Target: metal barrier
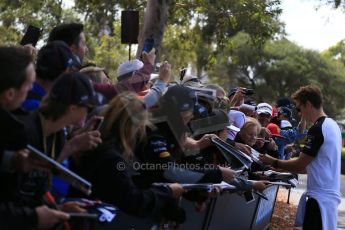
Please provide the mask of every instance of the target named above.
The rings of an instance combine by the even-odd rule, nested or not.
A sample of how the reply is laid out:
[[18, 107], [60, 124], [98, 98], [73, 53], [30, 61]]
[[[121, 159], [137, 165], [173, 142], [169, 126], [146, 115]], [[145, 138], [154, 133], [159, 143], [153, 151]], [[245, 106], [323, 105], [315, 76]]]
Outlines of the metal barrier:
[[226, 193], [216, 198], [212, 199], [208, 202], [207, 207], [203, 212], [197, 213], [194, 209], [193, 203], [185, 200], [181, 203], [182, 208], [186, 211], [186, 222], [181, 225], [181, 229], [210, 229], [221, 230], [225, 229], [244, 230], [249, 229], [254, 230], [265, 229], [269, 226], [279, 186], [273, 185], [265, 189], [263, 193], [269, 199], [267, 200], [263, 199], [256, 194], [255, 193], [253, 202], [247, 203], [243, 197], [235, 193]]
[[[263, 199], [256, 194], [254, 194], [254, 199], [252, 202], [246, 203], [245, 199], [236, 193], [225, 193], [218, 197], [210, 199], [207, 203], [204, 211], [196, 212], [193, 202], [183, 199], [181, 201], [181, 207], [185, 210], [186, 216], [186, 221], [178, 228], [184, 230], [191, 229], [202, 230], [206, 229], [215, 230], [224, 230], [228, 229], [237, 230], [260, 230], [269, 228], [279, 186], [273, 185], [265, 189], [263, 193], [269, 199], [267, 200]], [[133, 230], [146, 230], [155, 229], [155, 224], [152, 220], [130, 216], [121, 211], [118, 211], [113, 222], [104, 224], [100, 223], [93, 223], [94, 227], [90, 229], [99, 230], [111, 230], [116, 229]]]
[[207, 220], [207, 216], [209, 216], [210, 215], [212, 211], [211, 207], [212, 207], [211, 203], [212, 203], [214, 199], [209, 199], [206, 204], [206, 208], [200, 212], [196, 212], [193, 202], [187, 200], [183, 198], [182, 198], [181, 202], [181, 206], [184, 210], [186, 215], [186, 221], [182, 224], [181, 225], [179, 229], [183, 230], [198, 229], [204, 229], [205, 221]]
[[255, 213], [255, 214], [251, 228], [253, 230], [259, 230], [266, 229], [269, 227], [274, 207], [279, 186], [275, 185], [273, 185], [265, 189], [263, 193], [265, 194], [268, 199], [269, 200], [260, 199], [259, 202], [258, 207]]
[[235, 229], [244, 230], [249, 229], [259, 201], [258, 195], [254, 194], [254, 199], [251, 203], [246, 203], [245, 199], [237, 194], [224, 194], [217, 198], [215, 206], [209, 223], [206, 229], [218, 229], [216, 230]]
[[114, 219], [111, 223], [100, 223], [97, 221], [94, 225], [94, 230], [113, 230], [117, 229], [126, 230], [150, 230], [155, 224], [152, 219], [146, 218], [141, 218], [128, 215], [122, 211], [118, 211]]

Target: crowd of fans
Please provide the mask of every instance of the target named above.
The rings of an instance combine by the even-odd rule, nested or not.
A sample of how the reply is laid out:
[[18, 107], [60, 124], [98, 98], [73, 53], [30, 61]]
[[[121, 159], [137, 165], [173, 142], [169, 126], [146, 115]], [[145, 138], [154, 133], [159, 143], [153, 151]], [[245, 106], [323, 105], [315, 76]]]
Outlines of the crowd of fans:
[[[71, 23], [57, 26], [51, 32], [47, 43], [38, 51], [34, 62], [35, 50], [31, 47], [0, 47], [1, 82], [0, 97], [1, 136], [0, 141], [0, 179], [2, 186], [0, 193], [0, 229], [48, 229], [58, 226], [66, 226], [63, 222], [69, 219], [69, 213], [87, 213], [92, 206], [103, 202], [116, 207], [129, 215], [148, 218], [158, 222], [163, 219], [180, 223], [184, 222], [185, 214], [178, 201], [181, 196], [193, 202], [201, 203], [208, 199], [208, 195], [183, 190], [182, 183], [219, 183], [223, 181], [233, 185], [244, 191], [263, 191], [267, 186], [266, 181], [250, 181], [238, 176], [238, 172], [228, 167], [227, 161], [212, 143], [213, 138], [218, 138], [251, 157], [252, 149], [282, 160], [288, 160], [292, 156], [298, 156], [294, 143], [306, 135], [306, 122], [303, 115], [296, 127], [293, 119], [294, 105], [290, 100], [279, 100], [275, 106], [265, 102], [245, 103], [255, 91], [237, 86], [227, 92], [219, 85], [204, 85], [194, 76], [182, 69], [179, 84], [171, 84], [171, 65], [167, 62], [161, 63], [158, 75], [154, 75], [155, 50], [143, 52], [141, 60], [133, 60], [122, 63], [118, 68], [117, 82], [113, 83], [104, 68], [91, 64], [82, 63], [88, 50], [82, 24]], [[92, 194], [87, 196], [52, 174], [48, 165], [32, 156], [26, 147], [28, 143], [92, 183]], [[268, 170], [261, 165], [257, 165], [250, 170]], [[192, 169], [181, 167], [187, 164], [199, 166]], [[88, 198], [87, 202], [83, 199], [71, 200], [71, 197]], [[160, 186], [151, 186], [156, 183], [166, 183]], [[143, 165], [155, 166], [149, 169]]]

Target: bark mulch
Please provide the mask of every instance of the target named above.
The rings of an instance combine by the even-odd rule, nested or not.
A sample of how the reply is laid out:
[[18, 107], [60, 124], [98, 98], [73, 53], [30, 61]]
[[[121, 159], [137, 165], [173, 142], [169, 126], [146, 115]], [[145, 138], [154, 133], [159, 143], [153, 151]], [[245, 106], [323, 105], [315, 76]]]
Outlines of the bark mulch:
[[294, 225], [297, 208], [297, 206], [293, 204], [287, 204], [287, 193], [285, 189], [284, 190], [280, 189], [278, 193], [274, 210], [272, 217], [271, 224], [269, 230], [274, 229], [278, 230], [283, 229], [294, 229], [293, 227]]

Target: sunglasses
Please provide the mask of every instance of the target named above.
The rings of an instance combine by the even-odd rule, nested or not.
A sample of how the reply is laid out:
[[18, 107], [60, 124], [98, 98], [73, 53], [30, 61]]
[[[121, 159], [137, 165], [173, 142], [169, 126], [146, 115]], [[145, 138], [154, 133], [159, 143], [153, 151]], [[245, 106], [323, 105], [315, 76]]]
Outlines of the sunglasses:
[[295, 108], [298, 113], [302, 112], [301, 111], [300, 106], [302, 105], [295, 105]]

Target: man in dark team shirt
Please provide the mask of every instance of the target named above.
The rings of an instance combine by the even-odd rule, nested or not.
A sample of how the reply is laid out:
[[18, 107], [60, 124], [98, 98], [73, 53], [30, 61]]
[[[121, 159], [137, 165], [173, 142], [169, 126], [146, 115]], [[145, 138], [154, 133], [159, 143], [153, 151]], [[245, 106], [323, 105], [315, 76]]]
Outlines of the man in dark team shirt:
[[16, 183], [17, 177], [16, 172], [21, 171], [26, 171], [24, 165], [28, 166], [29, 161], [28, 151], [25, 147], [27, 142], [23, 124], [14, 117], [11, 111], [19, 107], [26, 97], [29, 90], [30, 90], [35, 79], [35, 71], [32, 57], [23, 48], [17, 47], [0, 47], [0, 68], [2, 72], [0, 76], [0, 147], [0, 182], [1, 186], [0, 193], [0, 229], [4, 230], [9, 229], [47, 229], [52, 227], [59, 222], [69, 218], [68, 214], [55, 210], [49, 208], [43, 205], [35, 208], [31, 208], [17, 205], [11, 196], [12, 191], [16, 189]]
[[296, 173], [308, 173], [307, 186], [307, 191], [301, 198], [296, 219], [295, 225], [303, 225], [303, 229], [337, 229], [337, 207], [340, 202], [340, 175], [341, 139], [341, 132], [338, 126], [334, 120], [327, 117], [323, 110], [322, 101], [322, 95], [320, 90], [317, 86], [309, 85], [301, 88], [292, 95], [292, 98], [295, 102], [297, 111], [309, 122], [313, 124], [310, 128], [307, 134], [307, 141], [300, 155], [297, 159], [287, 160], [279, 160], [265, 155], [259, 156], [262, 161], [274, 167]]

